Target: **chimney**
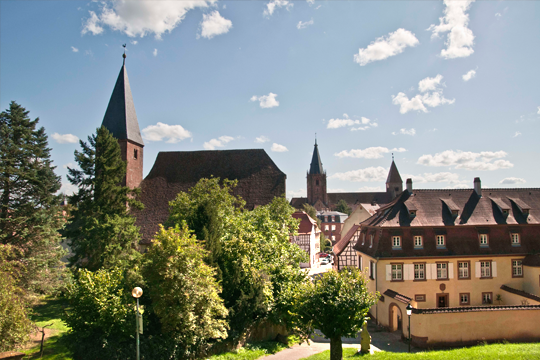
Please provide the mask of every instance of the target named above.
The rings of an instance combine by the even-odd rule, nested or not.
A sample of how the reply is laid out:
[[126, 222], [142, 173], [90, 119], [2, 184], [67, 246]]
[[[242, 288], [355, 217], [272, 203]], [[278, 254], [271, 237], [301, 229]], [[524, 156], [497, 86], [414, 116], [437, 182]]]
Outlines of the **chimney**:
[[409, 177], [406, 181], [406, 188], [409, 193], [412, 194], [413, 190], [412, 179], [410, 178]]
[[474, 180], [474, 189], [478, 196], [481, 197], [482, 195], [481, 182], [479, 177], [476, 177]]

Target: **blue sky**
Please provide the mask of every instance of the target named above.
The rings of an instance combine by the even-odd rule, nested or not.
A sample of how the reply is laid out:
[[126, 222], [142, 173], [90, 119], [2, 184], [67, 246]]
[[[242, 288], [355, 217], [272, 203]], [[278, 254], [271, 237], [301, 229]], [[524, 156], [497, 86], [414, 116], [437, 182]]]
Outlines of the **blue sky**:
[[264, 148], [281, 170], [287, 174], [287, 196], [306, 196], [305, 176], [310, 162], [316, 132], [330, 191], [382, 191], [393, 152], [402, 178], [413, 177], [414, 188], [437, 188], [472, 187], [473, 177], [481, 177], [483, 187], [540, 187], [538, 135], [540, 131], [540, 1], [439, 2], [435, 1], [269, 1], [150, 1], [87, 2], [69, 1], [0, 1], [0, 109], [7, 109], [13, 99], [28, 109], [32, 118], [39, 117], [49, 136], [55, 164], [65, 183], [66, 167], [74, 164], [73, 151], [79, 148], [77, 139], [85, 139], [100, 125], [122, 63], [122, 43], [127, 43], [127, 68], [141, 131], [145, 140], [144, 171], [148, 174], [159, 151], [177, 151]]

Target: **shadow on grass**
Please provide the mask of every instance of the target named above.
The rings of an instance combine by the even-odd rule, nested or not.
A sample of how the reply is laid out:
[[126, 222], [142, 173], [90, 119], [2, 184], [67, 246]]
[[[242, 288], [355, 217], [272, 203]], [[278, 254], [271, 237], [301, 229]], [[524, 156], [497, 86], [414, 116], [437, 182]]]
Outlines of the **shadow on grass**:
[[[44, 352], [42, 360], [72, 360], [71, 353], [65, 345], [65, 339], [63, 339], [61, 335], [57, 336], [53, 336], [46, 340], [44, 348]], [[40, 359], [40, 346], [38, 345], [29, 350], [25, 351], [28, 355], [24, 357], [24, 360]]]
[[49, 298], [45, 298], [38, 305], [34, 307], [34, 311], [31, 316], [31, 320], [35, 322], [42, 322], [60, 319], [68, 303], [61, 299]]

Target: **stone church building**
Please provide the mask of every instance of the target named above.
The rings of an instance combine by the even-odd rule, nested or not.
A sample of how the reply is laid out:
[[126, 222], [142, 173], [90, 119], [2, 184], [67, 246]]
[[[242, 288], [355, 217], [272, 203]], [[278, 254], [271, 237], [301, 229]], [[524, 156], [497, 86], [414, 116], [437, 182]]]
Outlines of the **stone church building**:
[[186, 192], [202, 178], [218, 177], [222, 179], [238, 180], [238, 184], [233, 193], [246, 201], [246, 207], [250, 209], [270, 203], [275, 197], [284, 196], [286, 176], [276, 165], [263, 149], [207, 151], [185, 151], [159, 152], [151, 171], [143, 178], [144, 143], [141, 135], [124, 60], [106, 111], [102, 125], [106, 127], [120, 143], [122, 159], [127, 163], [127, 172], [123, 184], [128, 187], [141, 189], [140, 199], [145, 208], [135, 214], [137, 219], [136, 223], [140, 228], [142, 235], [141, 246], [147, 246], [162, 223], [166, 221], [169, 215], [169, 204], [181, 190]]

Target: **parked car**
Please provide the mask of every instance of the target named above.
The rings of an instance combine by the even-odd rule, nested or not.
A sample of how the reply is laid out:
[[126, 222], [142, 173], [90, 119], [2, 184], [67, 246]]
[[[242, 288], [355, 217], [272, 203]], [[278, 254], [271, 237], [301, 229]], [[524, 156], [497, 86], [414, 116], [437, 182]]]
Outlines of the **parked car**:
[[325, 265], [331, 263], [331, 258], [329, 257], [325, 257], [323, 258], [322, 259], [321, 264]]

